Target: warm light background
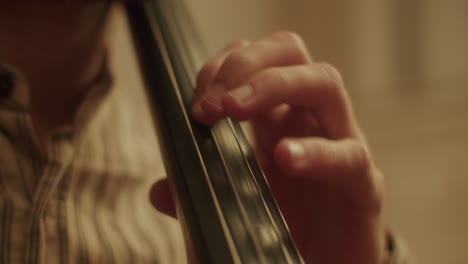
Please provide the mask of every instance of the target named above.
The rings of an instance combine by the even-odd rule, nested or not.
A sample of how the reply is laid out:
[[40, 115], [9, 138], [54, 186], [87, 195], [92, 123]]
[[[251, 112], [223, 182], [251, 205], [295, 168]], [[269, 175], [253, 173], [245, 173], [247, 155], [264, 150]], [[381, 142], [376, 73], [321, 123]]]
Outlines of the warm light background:
[[468, 176], [468, 0], [431, 0], [419, 1], [397, 0], [363, 0], [349, 1], [327, 0], [187, 0], [210, 52], [214, 53], [231, 40], [240, 39], [255, 39], [277, 30], [294, 30], [302, 35], [316, 59], [330, 62], [336, 65], [344, 75], [362, 125], [366, 131], [378, 164], [386, 174], [388, 190], [386, 204], [386, 213], [389, 224], [406, 239], [419, 263], [430, 264], [468, 264]]

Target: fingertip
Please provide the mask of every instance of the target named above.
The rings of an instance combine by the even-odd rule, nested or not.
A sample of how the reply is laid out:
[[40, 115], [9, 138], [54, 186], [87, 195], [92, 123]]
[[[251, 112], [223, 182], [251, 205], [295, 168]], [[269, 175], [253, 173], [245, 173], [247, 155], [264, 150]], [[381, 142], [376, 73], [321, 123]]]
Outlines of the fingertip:
[[199, 101], [200, 100], [195, 100], [192, 105], [191, 112], [192, 116], [196, 121], [201, 122], [205, 119], [205, 113]]
[[210, 126], [217, 122], [214, 118], [210, 116], [205, 112], [204, 107], [202, 107], [202, 104], [199, 99], [196, 103], [195, 101], [194, 104], [192, 106], [191, 113], [194, 120], [199, 123], [205, 125]]
[[198, 121], [206, 125], [212, 125], [218, 122], [218, 121], [226, 116], [224, 109], [220, 106], [205, 98], [201, 100], [200, 104], [203, 114], [202, 118]]
[[254, 91], [251, 85], [247, 84], [235, 89], [230, 91], [223, 96], [223, 106], [228, 116], [236, 120], [241, 121], [245, 120], [249, 118], [249, 109], [252, 104], [254, 100]]
[[208, 101], [204, 98], [199, 98], [195, 99], [192, 105], [191, 112], [193, 119], [198, 122], [202, 124], [207, 125], [209, 126], [214, 124], [218, 121], [225, 115], [223, 110], [218, 107], [217, 107], [212, 103]]

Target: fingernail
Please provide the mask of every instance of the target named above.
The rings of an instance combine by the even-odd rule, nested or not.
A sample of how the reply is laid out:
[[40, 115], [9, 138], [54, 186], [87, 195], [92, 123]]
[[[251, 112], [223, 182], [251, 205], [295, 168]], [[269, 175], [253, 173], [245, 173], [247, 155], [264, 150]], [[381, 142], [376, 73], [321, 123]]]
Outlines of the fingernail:
[[245, 105], [252, 97], [253, 93], [253, 89], [251, 85], [244, 85], [228, 93], [232, 96], [232, 97], [238, 104], [239, 105]]
[[304, 160], [305, 151], [304, 147], [300, 144], [296, 142], [289, 142], [288, 147], [289, 154], [291, 158], [291, 162], [294, 168], [299, 169], [303, 168], [305, 165], [305, 158]]

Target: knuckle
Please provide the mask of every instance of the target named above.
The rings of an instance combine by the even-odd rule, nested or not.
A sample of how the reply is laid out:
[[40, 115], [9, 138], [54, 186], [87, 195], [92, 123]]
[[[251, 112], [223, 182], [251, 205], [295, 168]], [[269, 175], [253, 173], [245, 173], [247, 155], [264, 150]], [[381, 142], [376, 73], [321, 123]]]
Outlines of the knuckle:
[[329, 77], [331, 79], [337, 82], [337, 83], [341, 83], [342, 81], [342, 76], [338, 69], [333, 65], [327, 62], [323, 62], [319, 63], [320, 67], [324, 70]]
[[324, 71], [324, 86], [329, 94], [331, 96], [339, 98], [345, 98], [346, 96], [346, 92], [343, 84], [342, 83], [341, 75], [337, 69], [333, 66], [331, 64], [325, 63], [321, 63], [319, 64], [320, 68]]
[[299, 34], [295, 32], [287, 31], [280, 31], [282, 32], [278, 32], [273, 35], [273, 38], [289, 42], [294, 44], [297, 46], [301, 46], [304, 44], [303, 40]]
[[323, 164], [324, 169], [334, 168], [337, 166], [336, 157], [337, 154], [335, 149], [331, 148], [328, 147], [324, 139], [321, 139], [316, 141], [315, 147], [316, 157], [320, 164]]
[[354, 167], [359, 174], [362, 175], [369, 175], [369, 173], [371, 169], [371, 164], [372, 164], [370, 155], [367, 146], [363, 143], [356, 140], [352, 141], [352, 143], [353, 147], [352, 148], [352, 156], [353, 156], [352, 160]]
[[250, 41], [246, 40], [238, 40], [230, 43], [226, 46], [225, 50], [229, 50], [231, 49], [245, 47], [249, 45], [250, 45]]
[[[321, 88], [322, 95], [328, 98], [341, 99], [346, 98], [346, 92], [341, 82], [331, 75], [328, 69], [326, 69], [322, 64], [318, 64], [319, 68], [318, 70], [320, 75], [318, 84]], [[308, 66], [311, 72], [317, 72], [317, 65], [312, 64]], [[312, 79], [312, 83], [316, 83], [313, 81]], [[319, 72], [322, 71], [322, 73]]]
[[260, 74], [259, 81], [276, 86], [280, 87], [284, 87], [287, 88], [289, 84], [289, 79], [288, 74], [284, 71], [277, 67], [267, 69]]
[[200, 87], [206, 86], [211, 79], [213, 79], [217, 72], [219, 66], [218, 66], [216, 62], [211, 61], [204, 65], [200, 70], [197, 76], [197, 86]]
[[282, 31], [284, 32], [279, 32], [273, 35], [273, 39], [284, 42], [289, 46], [296, 51], [296, 55], [298, 59], [305, 63], [309, 60], [308, 58], [309, 56], [307, 51], [306, 46], [301, 36], [298, 34], [294, 32], [286, 31]]
[[328, 144], [327, 139], [318, 137], [314, 139], [306, 148], [307, 154], [313, 168], [321, 172], [326, 172], [335, 169], [339, 164], [337, 157], [337, 150], [332, 145]]
[[227, 70], [230, 70], [234, 68], [249, 68], [255, 65], [255, 60], [256, 59], [251, 56], [249, 56], [243, 52], [239, 51], [233, 51], [226, 59], [223, 67], [227, 68]]

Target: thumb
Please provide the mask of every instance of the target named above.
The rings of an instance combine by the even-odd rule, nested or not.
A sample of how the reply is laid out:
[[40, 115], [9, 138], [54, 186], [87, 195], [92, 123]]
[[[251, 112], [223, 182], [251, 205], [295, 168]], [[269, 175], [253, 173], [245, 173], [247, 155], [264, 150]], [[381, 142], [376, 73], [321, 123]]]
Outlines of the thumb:
[[366, 175], [371, 165], [370, 158], [365, 144], [354, 139], [330, 140], [324, 138], [311, 137], [307, 138], [288, 138], [280, 141], [275, 150], [275, 156], [278, 163], [284, 171], [293, 176], [306, 179], [326, 177], [328, 181], [332, 175], [342, 176], [347, 175]]
[[357, 202], [361, 206], [377, 210], [380, 210], [383, 193], [383, 176], [373, 165], [369, 154], [365, 144], [355, 139], [330, 140], [323, 138], [312, 137], [308, 138], [287, 138], [280, 141], [275, 150], [275, 155], [276, 161], [282, 171], [292, 179], [300, 179], [306, 182], [327, 182], [337, 186], [341, 186], [353, 201]]
[[[178, 218], [177, 217], [176, 209], [168, 179], [162, 179], [158, 181], [151, 187], [150, 192], [150, 200], [152, 204], [158, 211], [174, 218]], [[187, 263], [192, 264], [198, 264], [193, 250], [193, 246], [189, 238], [186, 242], [187, 258]]]
[[151, 187], [150, 194], [150, 200], [153, 206], [160, 212], [172, 217], [177, 218], [177, 215], [174, 201], [172, 195], [168, 179], [163, 179], [158, 181]]

